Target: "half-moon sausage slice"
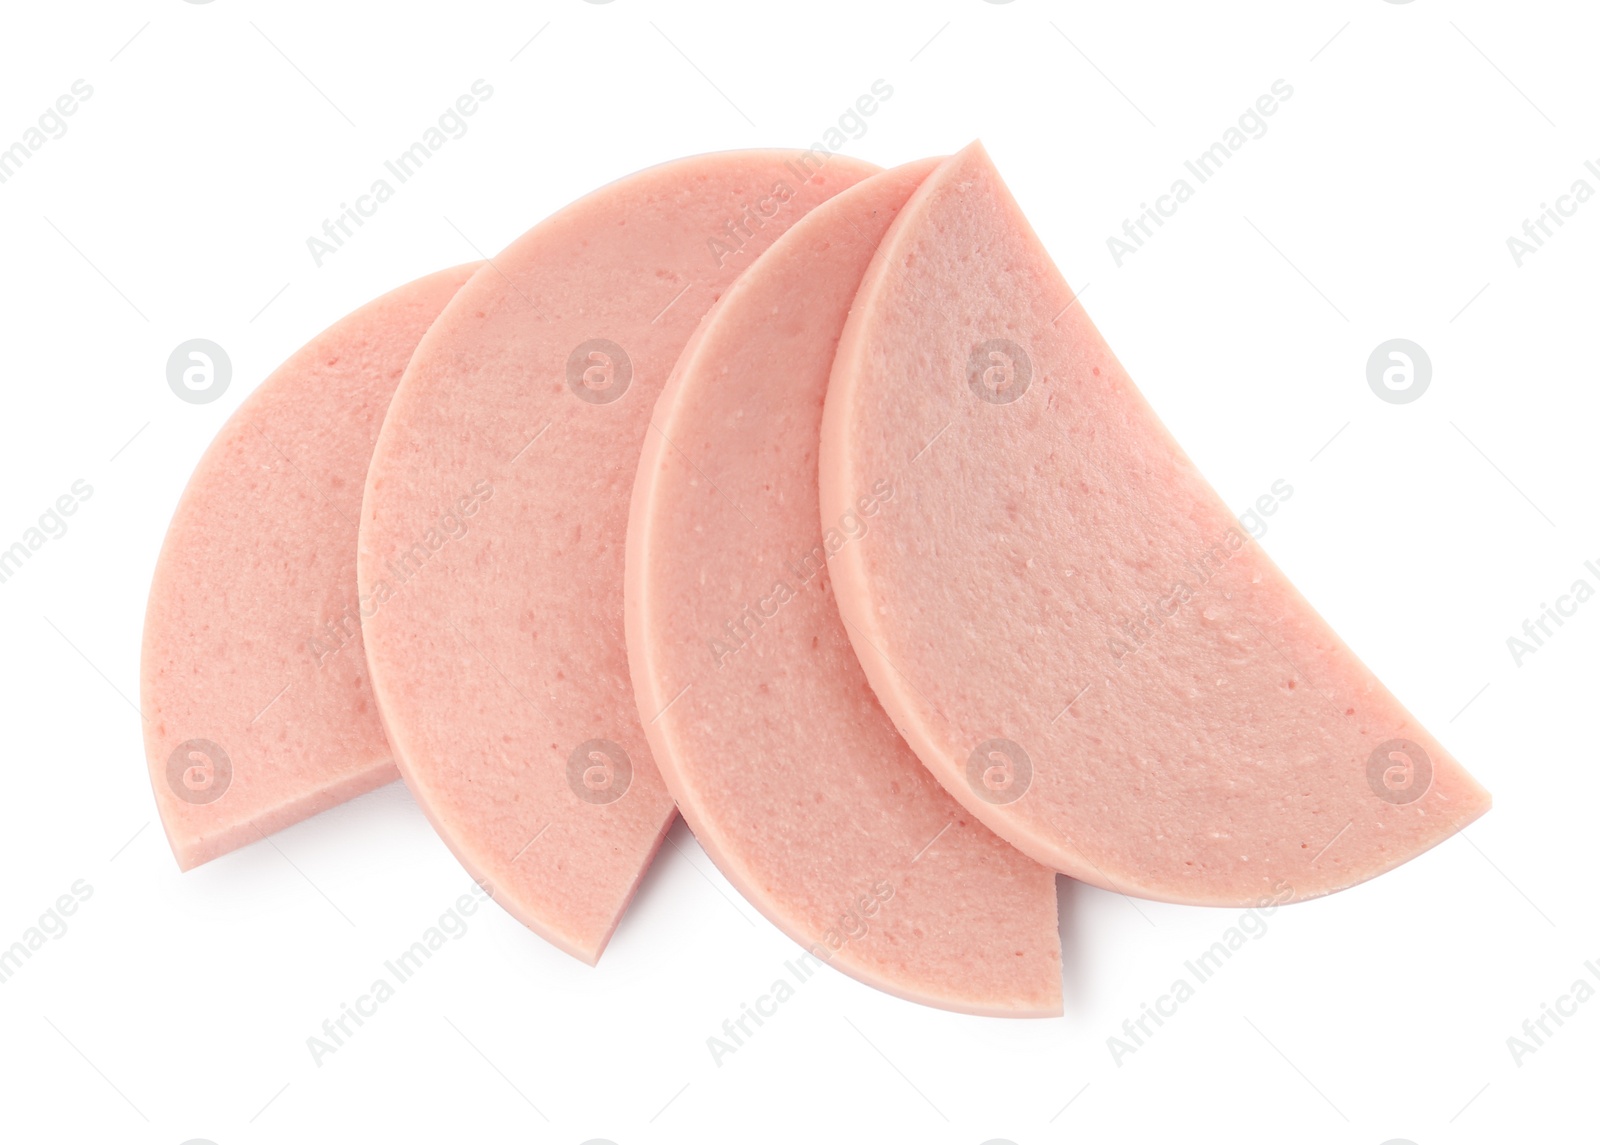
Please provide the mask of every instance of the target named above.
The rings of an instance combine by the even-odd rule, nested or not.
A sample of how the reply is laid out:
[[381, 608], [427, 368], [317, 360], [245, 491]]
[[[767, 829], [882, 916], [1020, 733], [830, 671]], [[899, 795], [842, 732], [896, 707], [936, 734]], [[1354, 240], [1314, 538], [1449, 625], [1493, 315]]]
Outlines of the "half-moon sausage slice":
[[362, 512], [359, 567], [361, 589], [378, 603], [363, 620], [376, 695], [402, 774], [435, 827], [466, 868], [514, 915], [556, 946], [591, 964], [598, 959], [672, 819], [673, 805], [651, 760], [628, 676], [623, 630], [623, 561], [629, 497], [655, 398], [702, 314], [755, 256], [808, 209], [877, 169], [846, 157], [769, 150], [704, 155], [645, 170], [594, 192], [532, 228], [478, 272], [425, 337], [395, 397], [374, 457]]
[[371, 692], [361, 635], [356, 569], [357, 526], [367, 465], [391, 396], [420, 338], [477, 264], [434, 273], [396, 289], [340, 320], [291, 357], [239, 406], [202, 457], [176, 509], [155, 570], [143, 634], [141, 684], [146, 750], [159, 813], [180, 868], [187, 870], [398, 777]]
[[858, 666], [829, 588], [828, 557], [894, 515], [897, 491], [884, 479], [861, 486], [851, 507], [825, 528], [819, 526], [816, 469], [822, 407], [835, 346], [863, 274], [889, 222], [937, 161], [928, 160], [875, 175], [813, 210], [764, 253], [715, 306], [685, 351], [660, 398], [635, 481], [628, 537], [626, 594], [629, 661], [645, 730], [663, 778], [698, 840], [733, 884], [816, 961], [904, 998], [965, 1012], [1028, 1017], [1062, 1012], [1054, 873], [997, 838], [941, 789], [894, 730]]
[[1437, 844], [1488, 809], [1489, 797], [1357, 659], [1250, 538], [1167, 433], [1078, 304], [980, 146], [973, 145], [934, 171], [895, 220], [863, 281], [835, 360], [825, 410], [820, 466], [822, 520], [837, 520], [875, 480], [895, 483], [894, 507], [830, 563], [840, 611], [876, 696], [945, 789], [1004, 838], [1055, 870], [1129, 894], [1196, 904], [1242, 904], [1323, 895], [1382, 873]]

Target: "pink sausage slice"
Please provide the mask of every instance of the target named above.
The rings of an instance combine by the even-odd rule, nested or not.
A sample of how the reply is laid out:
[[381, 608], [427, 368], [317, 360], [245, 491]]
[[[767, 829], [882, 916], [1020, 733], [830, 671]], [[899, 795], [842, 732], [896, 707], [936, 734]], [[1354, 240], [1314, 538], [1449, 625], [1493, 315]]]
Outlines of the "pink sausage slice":
[[887, 482], [863, 487], [848, 516], [819, 532], [816, 469], [822, 407], [835, 346], [863, 274], [889, 222], [937, 161], [927, 160], [873, 176], [820, 206], [778, 240], [722, 297], [690, 342], [657, 404], [633, 489], [626, 568], [627, 644], [635, 691], [654, 761], [699, 841], [735, 887], [818, 960], [901, 997], [964, 1012], [1018, 1016], [1060, 1014], [1061, 989], [1054, 874], [1005, 844], [944, 793], [897, 734], [862, 675], [831, 595], [826, 553], [871, 529], [878, 513], [892, 513], [896, 492]]
[[361, 590], [379, 603], [363, 620], [375, 692], [402, 774], [444, 841], [503, 906], [548, 941], [590, 964], [597, 961], [672, 819], [673, 805], [651, 759], [629, 682], [623, 631], [623, 566], [629, 494], [656, 396], [702, 314], [745, 266], [802, 213], [877, 169], [845, 157], [756, 151], [707, 155], [655, 167], [594, 192], [524, 234], [469, 282], [424, 339], [396, 395], [370, 469], [359, 538]]
[[153, 577], [143, 637], [141, 678], [146, 754], [159, 813], [180, 868], [187, 870], [396, 778], [397, 774], [369, 688], [354, 562], [365, 472], [388, 402], [418, 341], [453, 294], [474, 272], [477, 264], [441, 271], [400, 287], [345, 317], [298, 351], [241, 404], [202, 457], [175, 511]]
[[1489, 797], [1368, 671], [1246, 534], [1164, 429], [1084, 313], [977, 143], [934, 171], [895, 220], [865, 277], [840, 343], [827, 397], [819, 465], [823, 523], [838, 521], [876, 481], [893, 482], [897, 495], [867, 532], [831, 560], [839, 607], [868, 678], [887, 712], [944, 787], [997, 833], [1043, 864], [1102, 887], [1173, 902], [1232, 905], [1324, 895], [1384, 872], [1439, 843], [1489, 808]]

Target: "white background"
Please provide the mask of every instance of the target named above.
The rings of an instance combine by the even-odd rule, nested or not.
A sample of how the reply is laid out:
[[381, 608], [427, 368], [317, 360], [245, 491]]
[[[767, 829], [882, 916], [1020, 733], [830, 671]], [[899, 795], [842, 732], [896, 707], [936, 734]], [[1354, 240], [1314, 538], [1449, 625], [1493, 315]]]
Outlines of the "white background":
[[[0, 804], [0, 945], [9, 945], [79, 878], [93, 896], [0, 992], [0, 1135], [13, 1141], [682, 1141], [983, 1141], [1492, 1142], [1591, 1138], [1600, 999], [1589, 1003], [1518, 1066], [1505, 1041], [1600, 959], [1593, 823], [1600, 603], [1591, 603], [1518, 668], [1505, 640], [1600, 557], [1594, 513], [1598, 200], [1517, 268], [1505, 240], [1600, 159], [1592, 5], [1370, 0], [1159, 5], [811, 0], [802, 5], [552, 2], [447, 4], [128, 0], [6, 6], [0, 33], [0, 147], [11, 144], [80, 77], [95, 94], [1, 191], [0, 542], [9, 545], [78, 478], [95, 494], [0, 593], [7, 788]], [[795, 948], [727, 886], [679, 823], [597, 970], [555, 952], [492, 907], [319, 1067], [305, 1043], [470, 884], [398, 783], [181, 877], [155, 820], [134, 706], [144, 594], [170, 512], [202, 448], [255, 384], [313, 333], [398, 282], [496, 250], [553, 210], [601, 183], [684, 153], [812, 142], [877, 78], [895, 90], [847, 152], [888, 166], [981, 139], [1132, 376], [1225, 499], [1241, 511], [1281, 477], [1294, 487], [1262, 543], [1365, 660], [1496, 796], [1496, 809], [1462, 835], [1374, 883], [1283, 911], [1137, 1053], [1115, 1065], [1106, 1043], [1239, 913], [1143, 903], [1061, 881], [1066, 1016], [1026, 1022], [956, 1016], [899, 1001], [824, 970], [720, 1068], [705, 1040], [771, 983]], [[319, 270], [304, 243], [479, 77], [495, 89], [469, 127]], [[1252, 141], [1120, 269], [1105, 242], [1280, 77], [1295, 93]], [[221, 401], [189, 406], [167, 389], [167, 354], [195, 336], [221, 343], [236, 373]], [[1393, 336], [1422, 344], [1435, 372], [1420, 401], [1389, 405], [1367, 388], [1368, 353]]]

